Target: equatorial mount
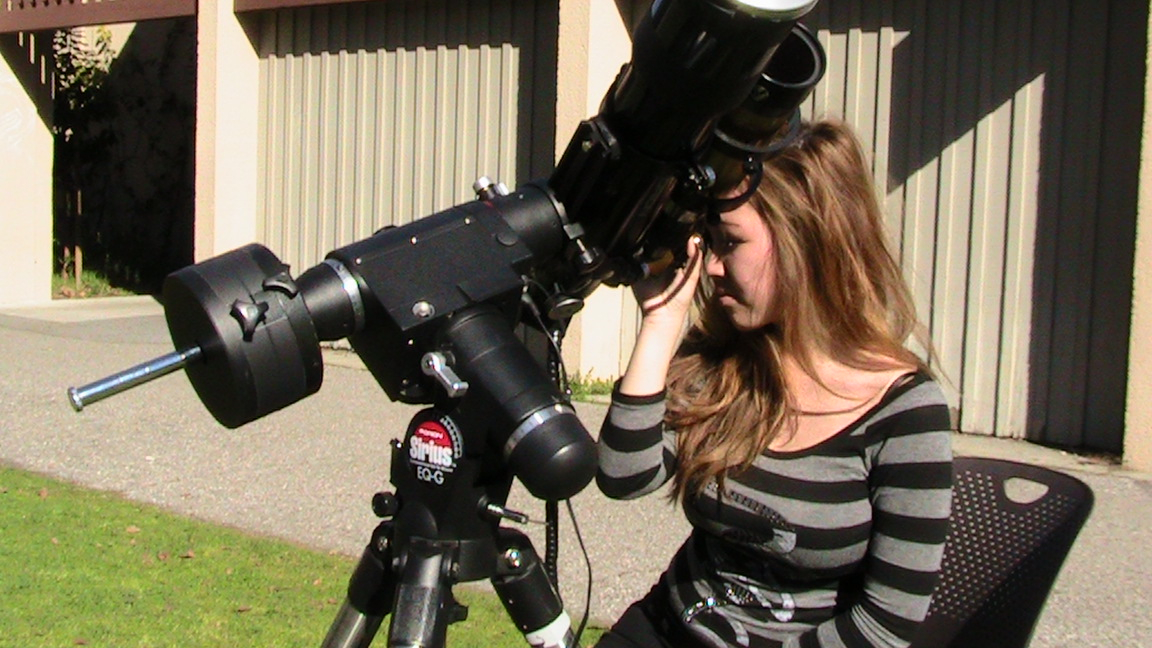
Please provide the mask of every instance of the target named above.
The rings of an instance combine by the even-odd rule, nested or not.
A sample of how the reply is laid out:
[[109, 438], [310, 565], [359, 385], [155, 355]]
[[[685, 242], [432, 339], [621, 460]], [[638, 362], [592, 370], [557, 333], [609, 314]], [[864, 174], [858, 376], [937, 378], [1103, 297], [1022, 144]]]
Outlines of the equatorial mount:
[[[174, 272], [165, 281], [161, 297], [175, 352], [68, 391], [76, 409], [182, 368], [209, 412], [223, 425], [233, 429], [303, 399], [319, 389], [324, 376], [320, 342], [346, 338], [386, 394], [393, 400], [428, 406], [392, 446], [392, 494], [378, 496], [375, 509], [382, 519], [369, 542], [349, 586], [349, 596], [324, 644], [327, 648], [369, 645], [386, 614], [393, 614], [389, 646], [443, 646], [447, 624], [462, 617], [450, 587], [464, 580], [491, 579], [516, 623], [535, 646], [567, 646], [569, 623], [527, 539], [499, 525], [516, 515], [504, 506], [513, 477], [550, 505], [579, 493], [596, 474], [596, 448], [557, 380], [560, 344], [569, 321], [599, 284], [629, 285], [656, 269], [681, 261], [687, 240], [713, 211], [732, 208], [747, 195], [732, 197], [733, 190], [756, 179], [762, 160], [789, 143], [800, 105], [824, 72], [824, 54], [816, 38], [796, 23], [817, 0], [662, 0], [653, 3], [633, 33], [633, 55], [605, 97], [598, 114], [579, 125], [550, 178], [509, 190], [485, 179], [476, 183], [477, 199], [332, 250], [324, 261], [296, 276], [268, 248], [254, 243]], [[525, 339], [545, 340], [530, 348]]]

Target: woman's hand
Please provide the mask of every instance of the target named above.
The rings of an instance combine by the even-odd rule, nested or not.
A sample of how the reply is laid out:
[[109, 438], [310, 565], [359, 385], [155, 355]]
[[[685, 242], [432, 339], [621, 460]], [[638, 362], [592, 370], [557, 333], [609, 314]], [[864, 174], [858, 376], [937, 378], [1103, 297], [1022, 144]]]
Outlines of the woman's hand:
[[698, 235], [689, 238], [687, 253], [688, 258], [684, 267], [666, 271], [635, 283], [632, 288], [643, 315], [637, 339], [628, 366], [620, 382], [620, 393], [636, 396], [645, 396], [659, 393], [664, 389], [668, 367], [678, 347], [701, 275], [703, 264], [702, 241]]
[[684, 266], [676, 269], [669, 269], [659, 274], [647, 277], [633, 284], [633, 292], [644, 318], [676, 320], [681, 326], [685, 321], [689, 311], [700, 279], [703, 262], [702, 239], [697, 235], [692, 235], [687, 244], [687, 260]]

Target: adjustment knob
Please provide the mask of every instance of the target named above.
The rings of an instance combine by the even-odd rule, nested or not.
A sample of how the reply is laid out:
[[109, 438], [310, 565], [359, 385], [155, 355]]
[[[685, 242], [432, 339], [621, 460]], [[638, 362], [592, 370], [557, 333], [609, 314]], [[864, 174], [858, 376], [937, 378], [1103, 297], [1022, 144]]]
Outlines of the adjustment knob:
[[399, 510], [399, 500], [392, 492], [377, 492], [372, 499], [372, 509], [375, 515], [380, 518], [389, 518], [394, 516]]
[[269, 307], [266, 302], [255, 303], [243, 301], [238, 299], [233, 304], [230, 313], [240, 324], [244, 341], [251, 341], [256, 328], [264, 319]]
[[278, 273], [265, 279], [261, 286], [266, 290], [276, 290], [283, 293], [289, 298], [294, 298], [299, 291], [298, 286], [286, 269]]
[[443, 386], [450, 398], [462, 397], [469, 388], [469, 384], [461, 379], [449, 364], [445, 355], [439, 352], [428, 352], [422, 358], [422, 369], [424, 374], [434, 378]]

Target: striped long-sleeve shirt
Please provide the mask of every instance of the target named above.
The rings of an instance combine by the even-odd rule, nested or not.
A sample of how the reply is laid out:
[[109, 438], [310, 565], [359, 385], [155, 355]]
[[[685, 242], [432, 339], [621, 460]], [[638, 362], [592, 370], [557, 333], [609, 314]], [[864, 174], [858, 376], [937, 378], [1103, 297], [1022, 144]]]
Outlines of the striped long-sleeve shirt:
[[[713, 646], [823, 647], [906, 647], [925, 613], [938, 578], [951, 503], [951, 456], [949, 411], [938, 384], [918, 373], [890, 389], [883, 399], [848, 427], [812, 448], [791, 453], [764, 451], [747, 470], [727, 475], [723, 497], [713, 485], [683, 503], [693, 531], [662, 576], [673, 610], [695, 636]], [[598, 483], [604, 494], [616, 498], [635, 498], [660, 488], [675, 470], [675, 432], [664, 427], [664, 395], [636, 399], [616, 394], [601, 432]]]

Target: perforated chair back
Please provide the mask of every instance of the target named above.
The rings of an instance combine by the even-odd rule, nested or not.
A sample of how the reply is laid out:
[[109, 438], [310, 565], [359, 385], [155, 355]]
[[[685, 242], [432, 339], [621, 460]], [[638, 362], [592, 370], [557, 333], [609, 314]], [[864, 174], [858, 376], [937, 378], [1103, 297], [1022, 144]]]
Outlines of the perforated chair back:
[[912, 644], [913, 648], [1024, 648], [1029, 644], [1037, 621], [1057, 575], [1079, 531], [1092, 509], [1093, 493], [1082, 481], [1056, 471], [1005, 460], [961, 457], [955, 458], [952, 512], [941, 577], [927, 616]]

